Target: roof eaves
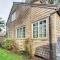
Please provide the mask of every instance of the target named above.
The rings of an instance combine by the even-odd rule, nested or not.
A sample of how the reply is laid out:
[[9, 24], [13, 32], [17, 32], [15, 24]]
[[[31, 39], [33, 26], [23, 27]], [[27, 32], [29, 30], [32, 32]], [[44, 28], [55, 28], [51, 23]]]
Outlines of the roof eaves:
[[12, 7], [7, 20], [8, 21], [11, 14], [12, 10], [14, 6], [15, 5], [17, 5], [13, 3]]
[[18, 2], [13, 2], [14, 5], [18, 5], [27, 6], [28, 5], [32, 7], [36, 7], [45, 8], [45, 7], [51, 9], [55, 9], [60, 8], [60, 7], [57, 6], [59, 5], [47, 4], [38, 4], [30, 3]]
[[[13, 2], [13, 5], [10, 12], [9, 16], [10, 16], [12, 10], [15, 4], [15, 6], [19, 6], [17, 5], [27, 6], [36, 7], [45, 8], [57, 10], [59, 10], [60, 7], [57, 5], [45, 4], [36, 4], [30, 3], [18, 2]], [[7, 18], [9, 19], [9, 17]]]

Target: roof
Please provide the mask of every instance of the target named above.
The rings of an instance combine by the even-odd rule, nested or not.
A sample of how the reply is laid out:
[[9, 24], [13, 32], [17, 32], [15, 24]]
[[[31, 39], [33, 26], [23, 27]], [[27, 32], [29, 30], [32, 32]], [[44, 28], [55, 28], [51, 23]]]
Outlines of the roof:
[[58, 11], [60, 7], [58, 5], [54, 5], [48, 4], [50, 5], [46, 4], [39, 4], [29, 3], [17, 2], [13, 2], [13, 5], [10, 12], [8, 19], [9, 21], [9, 18], [12, 13], [17, 7], [17, 6], [21, 5], [19, 6], [25, 6], [36, 7], [48, 9], [52, 9]]
[[39, 4], [29, 3], [17, 2], [13, 2], [13, 7], [15, 5], [16, 6], [20, 5], [24, 6], [28, 6], [26, 5], [33, 7], [37, 7], [44, 8], [55, 9], [59, 9], [60, 7], [59, 5], [47, 4]]

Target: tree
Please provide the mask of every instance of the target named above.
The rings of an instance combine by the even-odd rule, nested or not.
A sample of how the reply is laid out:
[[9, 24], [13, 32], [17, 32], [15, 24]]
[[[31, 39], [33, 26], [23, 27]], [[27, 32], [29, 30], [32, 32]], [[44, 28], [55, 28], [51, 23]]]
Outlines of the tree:
[[6, 28], [4, 20], [1, 18], [0, 19], [0, 34], [4, 29], [5, 31], [5, 26]]
[[0, 29], [0, 33], [2, 31], [1, 27]]
[[0, 20], [0, 27], [4, 28], [5, 27], [5, 23], [3, 19], [1, 17]]

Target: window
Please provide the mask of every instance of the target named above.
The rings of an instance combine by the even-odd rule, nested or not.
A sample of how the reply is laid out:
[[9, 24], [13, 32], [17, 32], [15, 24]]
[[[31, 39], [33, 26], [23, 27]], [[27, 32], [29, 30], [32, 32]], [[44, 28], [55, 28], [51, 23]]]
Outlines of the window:
[[22, 28], [17, 29], [17, 38], [25, 38], [25, 27], [20, 27]]
[[33, 24], [33, 37], [36, 38], [38, 37], [38, 23], [39, 22]]
[[21, 37], [20, 36], [19, 32], [21, 31], [18, 29], [17, 30], [17, 38]]
[[42, 20], [44, 21], [40, 21], [33, 23], [33, 38], [39, 38], [46, 37], [46, 20]]
[[46, 37], [46, 20], [42, 21], [40, 21], [39, 24], [39, 29], [38, 27], [39, 31], [39, 37]]
[[55, 4], [59, 4], [60, 2], [60, 0], [55, 0]]
[[16, 13], [15, 11], [12, 15], [12, 20], [13, 22], [16, 18]]
[[49, 0], [47, 1], [51, 4], [54, 4], [54, 0]]
[[59, 4], [60, 2], [60, 0], [48, 0], [48, 3], [51, 4]]

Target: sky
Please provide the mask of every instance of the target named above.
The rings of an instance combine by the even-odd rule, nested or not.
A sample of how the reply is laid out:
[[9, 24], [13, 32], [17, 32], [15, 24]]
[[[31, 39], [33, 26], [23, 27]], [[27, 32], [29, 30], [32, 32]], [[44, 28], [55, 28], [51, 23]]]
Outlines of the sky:
[[0, 17], [4, 19], [3, 20], [7, 21], [9, 14], [13, 4], [13, 2], [23, 2], [25, 0], [0, 0]]

